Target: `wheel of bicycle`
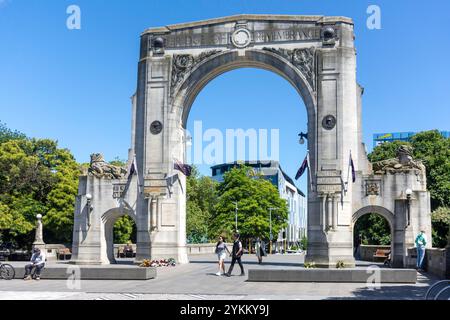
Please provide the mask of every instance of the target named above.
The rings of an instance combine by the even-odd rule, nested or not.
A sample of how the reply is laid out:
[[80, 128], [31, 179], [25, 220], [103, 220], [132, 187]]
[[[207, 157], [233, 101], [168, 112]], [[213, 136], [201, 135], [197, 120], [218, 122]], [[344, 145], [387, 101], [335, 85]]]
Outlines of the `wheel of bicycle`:
[[434, 299], [435, 300], [450, 300], [450, 286], [448, 286], [446, 287], [437, 293]]
[[450, 280], [442, 280], [433, 284], [428, 290], [425, 296], [425, 299], [428, 300], [434, 300], [436, 296], [440, 291], [448, 286], [450, 286]]
[[2, 264], [0, 267], [0, 278], [2, 278], [6, 280], [12, 280], [15, 276], [15, 271], [14, 267], [8, 264]]

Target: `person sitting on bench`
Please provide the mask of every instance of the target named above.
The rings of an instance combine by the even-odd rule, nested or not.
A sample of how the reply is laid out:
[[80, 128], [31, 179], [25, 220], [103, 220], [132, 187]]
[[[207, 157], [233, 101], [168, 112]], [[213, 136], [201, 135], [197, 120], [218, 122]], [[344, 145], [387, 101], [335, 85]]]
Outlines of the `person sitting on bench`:
[[45, 265], [45, 256], [43, 252], [38, 248], [34, 248], [33, 250], [33, 254], [30, 261], [31, 263], [25, 266], [25, 273], [24, 280], [30, 280], [32, 279], [31, 274], [34, 268], [35, 268], [35, 280], [40, 280], [40, 276], [41, 272]]
[[133, 248], [131, 244], [132, 243], [127, 243], [127, 244], [124, 248], [123, 252], [125, 257], [128, 258], [133, 257]]

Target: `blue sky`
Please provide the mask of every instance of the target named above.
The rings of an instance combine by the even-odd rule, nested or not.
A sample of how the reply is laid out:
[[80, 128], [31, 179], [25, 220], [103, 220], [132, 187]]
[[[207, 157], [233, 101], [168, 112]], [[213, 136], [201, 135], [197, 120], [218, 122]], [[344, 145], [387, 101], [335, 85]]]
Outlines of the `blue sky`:
[[[110, 160], [117, 156], [125, 160], [130, 142], [130, 96], [135, 92], [140, 32], [149, 27], [197, 20], [242, 13], [341, 15], [353, 18], [355, 23], [359, 83], [366, 88], [363, 103], [363, 121], [364, 139], [370, 150], [372, 133], [395, 131], [417, 131], [431, 129], [449, 130], [450, 64], [448, 58], [450, 47], [449, 25], [450, 1], [358, 0], [351, 1], [287, 0], [128, 1], [80, 0], [0, 0], [0, 121], [33, 137], [44, 137], [58, 140], [61, 147], [69, 148], [80, 162], [88, 162], [90, 153], [101, 152]], [[306, 129], [306, 112], [302, 101], [293, 88], [283, 79], [266, 71], [249, 69], [241, 69], [223, 75], [211, 82], [201, 93], [194, 104], [189, 119], [189, 130], [194, 120], [202, 120], [204, 128], [280, 128], [280, 158], [282, 166], [292, 177], [303, 159], [306, 147], [297, 143], [297, 133]], [[80, 6], [82, 15], [81, 30], [67, 30], [66, 25], [66, 8], [73, 3]], [[366, 26], [367, 8], [371, 3], [381, 7], [382, 30], [369, 30]], [[201, 172], [209, 174], [206, 166]], [[299, 185], [304, 187], [304, 179]]]

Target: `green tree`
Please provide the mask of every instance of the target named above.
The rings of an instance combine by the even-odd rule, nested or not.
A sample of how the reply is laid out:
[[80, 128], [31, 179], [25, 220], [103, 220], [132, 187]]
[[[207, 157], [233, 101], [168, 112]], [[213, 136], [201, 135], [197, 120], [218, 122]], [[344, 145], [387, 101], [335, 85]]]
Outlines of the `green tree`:
[[122, 167], [125, 167], [127, 163], [127, 161], [123, 159], [121, 159], [117, 156], [114, 158], [115, 159], [109, 162], [111, 165]]
[[54, 152], [55, 157], [52, 162], [53, 169], [53, 173], [56, 178], [56, 182], [47, 196], [47, 203], [48, 210], [43, 219], [44, 226], [46, 231], [47, 239], [59, 243], [72, 243], [73, 218], [75, 202], [75, 198], [78, 188], [78, 178], [81, 171], [79, 165], [69, 151], [64, 149], [55, 149]]
[[14, 131], [8, 128], [7, 127], [4, 123], [0, 122], [0, 144], [10, 140], [25, 139], [26, 139], [26, 136], [22, 133], [18, 131]]
[[360, 234], [362, 237], [362, 244], [369, 245], [389, 245], [391, 242], [391, 232], [389, 224], [387, 220], [383, 217], [375, 213], [369, 213], [359, 218], [355, 224], [354, 231], [355, 236]]
[[257, 237], [268, 239], [270, 231], [269, 216], [269, 207], [278, 208], [277, 210], [272, 211], [272, 233], [275, 235], [283, 228], [287, 225], [288, 209], [286, 200], [280, 198], [278, 190], [267, 180], [255, 177], [251, 173], [251, 168], [244, 166], [239, 166], [225, 173], [223, 182], [219, 185], [218, 192], [219, 197], [218, 202], [215, 207], [215, 214], [212, 220], [212, 229], [217, 235], [222, 233], [231, 234], [235, 228], [235, 206], [234, 202], [238, 201], [238, 230], [243, 239], [247, 239]]
[[193, 167], [192, 174], [186, 179], [187, 191], [187, 207], [186, 230], [188, 241], [192, 243], [197, 243], [206, 241], [211, 239], [215, 239], [216, 235], [212, 234], [210, 229], [211, 219], [214, 210], [214, 206], [217, 202], [217, 191], [216, 191], [218, 183], [209, 177], [204, 176], [200, 176], [197, 168]]
[[432, 233], [433, 247], [444, 248], [448, 243], [448, 237], [450, 221], [450, 207], [440, 207], [432, 212]]
[[401, 145], [406, 145], [410, 146], [411, 144], [407, 142], [401, 141], [395, 141], [391, 142], [383, 143], [375, 147], [371, 153], [368, 156], [370, 162], [376, 162], [389, 159], [392, 158], [396, 158], [397, 156], [397, 151]]
[[411, 143], [413, 147], [413, 154], [415, 158], [423, 161], [426, 167], [427, 187], [430, 192], [432, 210], [434, 210], [441, 206], [445, 206], [450, 207], [450, 139], [444, 137], [436, 130], [418, 133], [411, 138]]
[[125, 244], [130, 242], [132, 243], [136, 243], [136, 227], [134, 222], [132, 218], [126, 215], [117, 220], [114, 225], [113, 230], [113, 235], [114, 243], [119, 244]]
[[[37, 213], [43, 215], [44, 229], [44, 236], [47, 242], [70, 242], [72, 237], [72, 227], [75, 196], [77, 191], [79, 168], [73, 157], [68, 150], [57, 148], [57, 142], [47, 139], [29, 139], [20, 134], [13, 134], [11, 139], [10, 130], [3, 129], [3, 141], [0, 145], [0, 208], [2, 215], [0, 219], [0, 230], [2, 241], [12, 242], [21, 247], [29, 247], [33, 239]], [[5, 132], [9, 134], [9, 138], [5, 138]]]

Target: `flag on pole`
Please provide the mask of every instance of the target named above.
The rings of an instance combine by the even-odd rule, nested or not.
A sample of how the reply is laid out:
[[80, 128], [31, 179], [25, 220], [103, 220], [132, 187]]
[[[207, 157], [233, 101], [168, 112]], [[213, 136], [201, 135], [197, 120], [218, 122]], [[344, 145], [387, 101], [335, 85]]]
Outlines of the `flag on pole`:
[[181, 189], [182, 187], [182, 185], [180, 180], [179, 177], [178, 173], [171, 176], [167, 177], [166, 176], [166, 180], [167, 188], [169, 193], [169, 197], [171, 197], [172, 193], [172, 188], [176, 181], [178, 181], [180, 185]]
[[355, 183], [356, 179], [356, 174], [354, 164], [351, 153], [350, 151], [350, 160], [349, 164], [351, 168], [352, 176], [352, 183]]
[[190, 176], [192, 171], [192, 167], [190, 165], [184, 164], [181, 162], [175, 159], [174, 162], [174, 169], [180, 171], [186, 176]]
[[301, 166], [298, 170], [296, 175], [295, 178], [297, 180], [301, 177], [307, 168], [309, 167], [308, 154], [307, 155], [304, 160]]
[[133, 160], [129, 168], [128, 173], [128, 177], [132, 176], [134, 174], [138, 174], [136, 158], [136, 157], [134, 154]]
[[342, 177], [342, 175], [340, 175], [341, 185], [341, 205], [343, 208], [344, 204], [344, 197], [346, 194], [347, 190], [345, 185], [344, 180]]

